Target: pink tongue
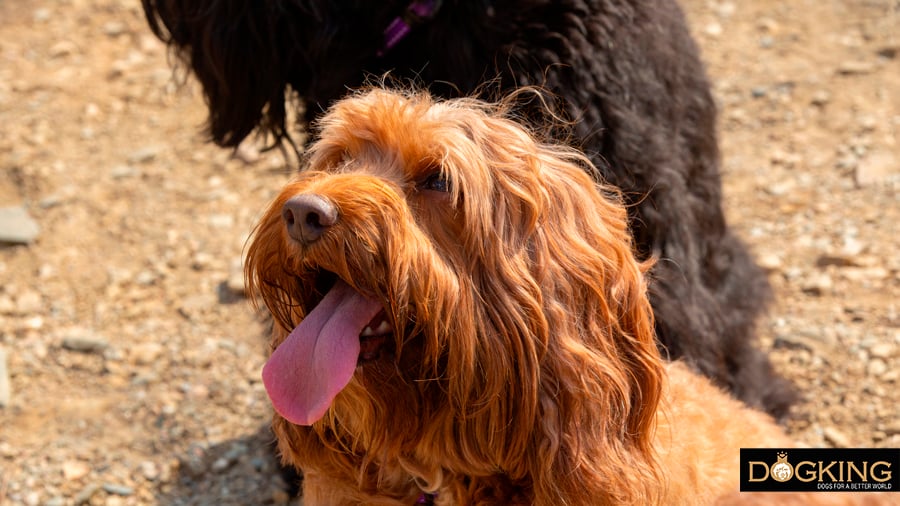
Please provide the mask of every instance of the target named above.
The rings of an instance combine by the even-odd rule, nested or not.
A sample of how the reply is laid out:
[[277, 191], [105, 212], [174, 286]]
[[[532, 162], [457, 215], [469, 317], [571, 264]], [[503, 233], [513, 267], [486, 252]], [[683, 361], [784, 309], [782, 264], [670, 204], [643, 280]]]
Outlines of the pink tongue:
[[287, 420], [297, 425], [310, 425], [322, 417], [337, 395], [349, 382], [356, 368], [360, 350], [359, 335], [364, 327], [383, 308], [379, 302], [362, 296], [345, 283], [339, 280], [323, 299], [289, 335], [273, 353], [263, 368], [262, 377], [268, 394], [276, 411]]

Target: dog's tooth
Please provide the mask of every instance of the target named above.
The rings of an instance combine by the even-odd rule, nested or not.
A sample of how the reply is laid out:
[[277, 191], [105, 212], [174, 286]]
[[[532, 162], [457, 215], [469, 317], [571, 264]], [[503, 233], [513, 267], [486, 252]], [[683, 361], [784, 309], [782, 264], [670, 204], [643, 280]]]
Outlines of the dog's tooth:
[[381, 335], [389, 333], [392, 330], [390, 325], [386, 320], [382, 320], [381, 322], [375, 331], [376, 336], [377, 335]]
[[360, 336], [365, 337], [369, 337], [375, 335], [375, 333], [373, 330], [370, 326], [366, 326], [361, 333]]

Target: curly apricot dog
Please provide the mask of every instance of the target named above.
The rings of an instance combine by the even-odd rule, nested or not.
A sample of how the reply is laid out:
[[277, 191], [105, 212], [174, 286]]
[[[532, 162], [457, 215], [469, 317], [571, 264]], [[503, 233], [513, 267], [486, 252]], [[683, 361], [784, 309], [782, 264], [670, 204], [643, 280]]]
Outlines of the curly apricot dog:
[[285, 462], [303, 469], [305, 505], [412, 505], [418, 501], [446, 505], [544, 505], [707, 504], [737, 492], [739, 447], [788, 442], [768, 416], [745, 407], [678, 362], [666, 366], [654, 342], [653, 321], [643, 273], [649, 266], [636, 261], [624, 207], [613, 187], [595, 185], [590, 161], [573, 149], [539, 141], [509, 117], [504, 107], [469, 99], [438, 101], [426, 94], [373, 88], [338, 102], [320, 122], [321, 134], [308, 153], [308, 167], [276, 197], [254, 234], [247, 260], [249, 285], [274, 315], [273, 352], [262, 375], [276, 412], [274, 427]]

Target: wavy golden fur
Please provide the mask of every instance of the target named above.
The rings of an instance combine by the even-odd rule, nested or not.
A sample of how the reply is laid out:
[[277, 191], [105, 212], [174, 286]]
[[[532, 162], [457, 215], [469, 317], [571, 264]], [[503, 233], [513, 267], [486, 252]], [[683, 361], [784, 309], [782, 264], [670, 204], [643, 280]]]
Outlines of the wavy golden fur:
[[[737, 445], [725, 451], [717, 439], [737, 415], [754, 429], [736, 428], [729, 437], [769, 436], [779, 432], [767, 417], [744, 408], [678, 364], [665, 366], [657, 350], [643, 272], [649, 267], [635, 261], [624, 209], [614, 188], [596, 185], [590, 160], [572, 148], [537, 141], [499, 105], [468, 99], [437, 101], [426, 94], [372, 88], [338, 102], [318, 124], [319, 136], [308, 153], [307, 166], [276, 198], [257, 227], [246, 258], [249, 286], [274, 315], [273, 350], [277, 349], [336, 283], [344, 282], [360, 295], [380, 302], [393, 333], [371, 360], [361, 358], [347, 385], [334, 398], [324, 415], [307, 426], [294, 424], [276, 413], [274, 425], [284, 460], [304, 471], [305, 505], [413, 505], [423, 493], [434, 494], [436, 505], [524, 504], [547, 505], [703, 504], [720, 493], [737, 490]], [[284, 210], [296, 196], [312, 196], [322, 212], [301, 217], [317, 230], [314, 239], [292, 233]], [[696, 476], [706, 460], [732, 476], [701, 483]], [[705, 413], [722, 413], [710, 421]]]

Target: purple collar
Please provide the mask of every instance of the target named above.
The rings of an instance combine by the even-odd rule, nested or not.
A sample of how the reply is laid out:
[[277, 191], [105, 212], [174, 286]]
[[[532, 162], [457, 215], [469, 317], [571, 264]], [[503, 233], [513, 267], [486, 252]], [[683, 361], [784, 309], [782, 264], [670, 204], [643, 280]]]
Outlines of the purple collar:
[[433, 505], [436, 494], [430, 494], [422, 493], [418, 499], [415, 504], [418, 505]]
[[442, 0], [413, 0], [407, 7], [403, 14], [394, 18], [384, 31], [384, 45], [377, 53], [379, 57], [383, 56], [402, 40], [405, 36], [409, 34], [413, 26], [420, 24], [434, 17], [442, 4]]

